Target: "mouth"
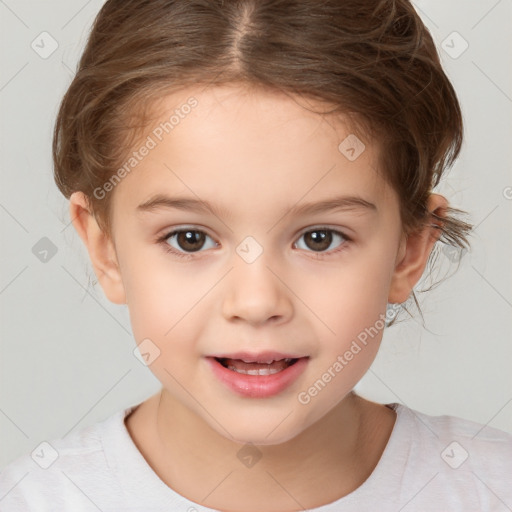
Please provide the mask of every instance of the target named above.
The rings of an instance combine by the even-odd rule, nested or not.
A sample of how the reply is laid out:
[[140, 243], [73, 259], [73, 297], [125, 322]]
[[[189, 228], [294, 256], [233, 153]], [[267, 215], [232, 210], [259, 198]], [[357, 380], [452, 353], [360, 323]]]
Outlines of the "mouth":
[[293, 354], [284, 354], [266, 352], [254, 355], [245, 353], [216, 355], [206, 357], [214, 376], [229, 389], [239, 395], [252, 398], [266, 398], [279, 394], [292, 385], [306, 369], [310, 356], [301, 356]]
[[282, 371], [297, 363], [298, 358], [268, 359], [264, 361], [252, 361], [245, 359], [226, 358], [214, 357], [223, 367], [240, 374], [251, 375], [258, 375], [262, 376], [267, 375], [272, 375]]

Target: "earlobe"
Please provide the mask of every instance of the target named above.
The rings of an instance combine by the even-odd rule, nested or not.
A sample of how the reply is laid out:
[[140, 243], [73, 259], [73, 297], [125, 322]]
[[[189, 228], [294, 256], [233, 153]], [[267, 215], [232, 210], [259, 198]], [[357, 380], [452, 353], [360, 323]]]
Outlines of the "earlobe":
[[439, 222], [432, 222], [431, 214], [434, 213], [440, 217], [444, 217], [444, 211], [449, 204], [443, 196], [436, 194], [431, 194], [428, 201], [427, 206], [429, 214], [429, 220], [422, 230], [411, 234], [402, 240], [401, 246], [398, 252], [395, 269], [392, 278], [388, 299], [388, 303], [403, 303], [408, 299], [414, 287], [421, 277], [425, 269], [431, 252], [442, 231]]
[[70, 214], [73, 225], [82, 240], [88, 251], [90, 259], [99, 282], [107, 298], [112, 302], [118, 304], [126, 304], [126, 297], [114, 245], [111, 239], [102, 231], [90, 209], [88, 200], [86, 196], [83, 192], [74, 192], [70, 198]]

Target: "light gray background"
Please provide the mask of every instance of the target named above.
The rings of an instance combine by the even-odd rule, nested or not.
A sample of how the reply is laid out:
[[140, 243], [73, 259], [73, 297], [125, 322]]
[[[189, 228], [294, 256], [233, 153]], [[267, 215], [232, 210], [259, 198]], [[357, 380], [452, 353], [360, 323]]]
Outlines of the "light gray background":
[[[90, 285], [91, 268], [86, 251], [69, 222], [68, 205], [53, 183], [51, 157], [51, 135], [58, 104], [67, 87], [93, 18], [103, 3], [99, 0], [48, 1], [0, 0], [1, 32], [1, 171], [0, 216], [2, 240], [0, 284], [1, 323], [0, 372], [0, 467], [21, 454], [31, 452], [41, 441], [63, 436], [98, 421], [157, 392], [160, 382], [133, 356], [134, 344], [126, 308], [108, 303], [100, 287]], [[377, 402], [398, 402], [431, 415], [450, 414], [512, 432], [511, 324], [512, 294], [511, 280], [512, 230], [511, 121], [512, 101], [510, 61], [512, 1], [416, 1], [418, 10], [436, 40], [446, 70], [459, 95], [466, 124], [466, 137], [462, 155], [440, 189], [454, 205], [469, 211], [476, 226], [472, 251], [462, 257], [459, 271], [422, 299], [427, 330], [417, 316], [387, 330], [377, 359], [356, 390]], [[30, 47], [44, 30], [58, 42], [58, 49], [45, 60]], [[50, 238], [58, 252], [44, 263], [31, 250], [42, 237]], [[470, 45], [464, 53], [454, 59], [442, 47], [443, 43], [458, 53], [464, 44], [455, 31]], [[450, 273], [457, 267], [444, 252], [439, 259]]]

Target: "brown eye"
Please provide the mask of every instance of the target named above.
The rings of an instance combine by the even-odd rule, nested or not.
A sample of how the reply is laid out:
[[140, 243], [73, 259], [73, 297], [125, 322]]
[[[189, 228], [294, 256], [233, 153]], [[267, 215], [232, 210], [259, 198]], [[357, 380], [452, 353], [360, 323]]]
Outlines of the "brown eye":
[[194, 252], [200, 249], [204, 243], [205, 238], [204, 234], [196, 231], [180, 231], [177, 236], [177, 241], [180, 248], [186, 251], [190, 251]]
[[[342, 234], [342, 233], [332, 229], [322, 228], [317, 228], [319, 229], [310, 230], [302, 234], [299, 240], [303, 238], [306, 250], [317, 252], [324, 252], [330, 249], [335, 249], [344, 244], [349, 239]], [[332, 246], [336, 239], [338, 239], [339, 243]], [[300, 246], [299, 242], [297, 242], [297, 246]], [[303, 246], [298, 248], [304, 248]]]
[[191, 253], [199, 251], [204, 248], [206, 240], [208, 239], [212, 240], [210, 247], [214, 247], [216, 244], [207, 234], [201, 231], [192, 229], [184, 229], [180, 230], [175, 230], [164, 237], [164, 241], [176, 252], [181, 253]]
[[305, 234], [304, 237], [305, 242], [308, 247], [315, 251], [323, 251], [329, 248], [329, 247], [332, 242], [332, 235], [330, 232], [322, 230], [323, 231], [318, 230], [312, 231]]

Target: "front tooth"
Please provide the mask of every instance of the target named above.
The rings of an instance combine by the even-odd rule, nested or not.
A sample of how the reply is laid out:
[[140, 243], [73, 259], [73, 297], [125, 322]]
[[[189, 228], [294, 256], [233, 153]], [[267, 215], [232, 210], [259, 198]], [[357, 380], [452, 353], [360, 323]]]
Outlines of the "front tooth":
[[267, 369], [260, 369], [242, 370], [238, 369], [233, 366], [228, 366], [229, 369], [236, 372], [241, 374], [256, 375], [271, 375], [280, 372], [281, 370], [271, 368]]
[[[262, 364], [271, 364], [275, 361], [273, 360], [269, 360], [267, 361], [257, 361], [257, 363]], [[250, 363], [255, 363], [255, 361], [241, 360], [244, 361], [242, 362], [252, 364]]]
[[[271, 364], [275, 361], [273, 360], [269, 360], [267, 361], [258, 361], [258, 363], [263, 364]], [[255, 361], [250, 361], [242, 359], [243, 362], [246, 363], [255, 363]]]
[[259, 371], [259, 375], [271, 375], [279, 372], [281, 370], [270, 368], [268, 369], [260, 369]]

